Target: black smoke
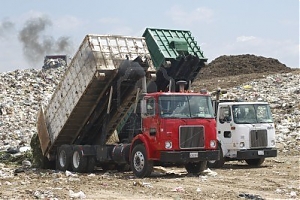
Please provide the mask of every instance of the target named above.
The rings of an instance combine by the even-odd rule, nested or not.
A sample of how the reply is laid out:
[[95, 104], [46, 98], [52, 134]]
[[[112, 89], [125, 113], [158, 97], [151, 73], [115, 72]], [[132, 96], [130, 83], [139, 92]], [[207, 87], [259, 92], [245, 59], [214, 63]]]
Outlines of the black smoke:
[[65, 54], [69, 54], [71, 51], [71, 42], [69, 37], [61, 37], [57, 39], [53, 38], [52, 36], [46, 35], [47, 28], [51, 27], [52, 23], [50, 19], [44, 16], [42, 17], [32, 18], [26, 21], [24, 26], [21, 30], [18, 35], [19, 39], [22, 44], [23, 53], [27, 61], [31, 64], [36, 64], [43, 65], [42, 61], [46, 55]]
[[3, 38], [4, 38], [10, 34], [10, 33], [14, 28], [14, 23], [6, 19], [1, 22], [0, 23], [0, 39]]

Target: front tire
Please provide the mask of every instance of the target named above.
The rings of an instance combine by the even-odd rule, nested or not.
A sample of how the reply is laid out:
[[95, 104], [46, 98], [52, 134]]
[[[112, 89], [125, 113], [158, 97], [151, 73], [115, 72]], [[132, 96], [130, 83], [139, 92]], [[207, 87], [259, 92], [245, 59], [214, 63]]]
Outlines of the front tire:
[[207, 162], [207, 164], [208, 168], [222, 168], [224, 166], [225, 160], [223, 156], [223, 152], [221, 147], [220, 146], [219, 144], [218, 147], [219, 152], [220, 150], [220, 155], [219, 160], [212, 160]]
[[206, 169], [207, 165], [207, 161], [199, 161], [201, 162], [189, 163], [185, 164], [185, 168], [187, 172], [193, 174], [197, 174], [202, 172]]
[[137, 144], [133, 149], [131, 159], [131, 168], [133, 172], [136, 177], [141, 178], [145, 177], [150, 176], [153, 170], [153, 161], [148, 159], [148, 156], [146, 152], [145, 146], [142, 144]]
[[257, 167], [262, 166], [260, 165], [264, 162], [265, 158], [259, 158], [257, 159], [249, 159], [245, 160], [246, 162], [249, 166], [253, 166]]
[[87, 157], [85, 156], [83, 156], [83, 154], [82, 150], [80, 146], [75, 146], [73, 150], [72, 161], [72, 170], [75, 172], [86, 172], [87, 168]]

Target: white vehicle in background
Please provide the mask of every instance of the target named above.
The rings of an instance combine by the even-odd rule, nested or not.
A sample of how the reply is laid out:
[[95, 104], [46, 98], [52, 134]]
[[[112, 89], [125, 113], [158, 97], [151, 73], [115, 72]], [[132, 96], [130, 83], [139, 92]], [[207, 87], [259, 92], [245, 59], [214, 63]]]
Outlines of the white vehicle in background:
[[208, 167], [213, 168], [219, 168], [223, 166], [226, 161], [241, 160], [245, 160], [248, 165], [253, 166], [260, 166], [267, 157], [277, 157], [277, 150], [275, 146], [275, 129], [269, 104], [266, 102], [240, 102], [229, 100], [225, 101], [213, 101], [214, 108], [215, 106], [217, 127], [218, 147], [220, 150], [220, 159], [215, 161], [208, 161]]

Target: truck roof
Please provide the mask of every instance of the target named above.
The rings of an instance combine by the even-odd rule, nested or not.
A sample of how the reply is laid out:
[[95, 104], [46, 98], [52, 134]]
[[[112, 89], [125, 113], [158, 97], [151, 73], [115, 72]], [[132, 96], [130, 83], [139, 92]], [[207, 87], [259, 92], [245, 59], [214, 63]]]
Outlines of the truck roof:
[[191, 92], [157, 92], [153, 93], [148, 93], [147, 96], [154, 96], [169, 95], [178, 95], [191, 96], [195, 95], [206, 96], [211, 96], [207, 93]]
[[267, 102], [239, 102], [235, 101], [237, 102], [220, 102], [219, 105], [242, 105], [257, 104], [270, 104]]

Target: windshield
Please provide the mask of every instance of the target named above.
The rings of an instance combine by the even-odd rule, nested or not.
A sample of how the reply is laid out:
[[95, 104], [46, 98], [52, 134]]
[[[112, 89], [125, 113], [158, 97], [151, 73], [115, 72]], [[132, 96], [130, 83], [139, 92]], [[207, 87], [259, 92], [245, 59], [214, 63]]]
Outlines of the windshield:
[[255, 123], [272, 123], [273, 121], [269, 105], [267, 104], [249, 104], [245, 105], [235, 105], [231, 108], [233, 108], [233, 116], [234, 122], [238, 124]]
[[211, 103], [211, 99], [209, 96], [189, 95], [183, 96], [185, 95], [165, 95], [159, 97], [159, 102], [160, 114], [162, 118], [214, 118], [212, 105]]

